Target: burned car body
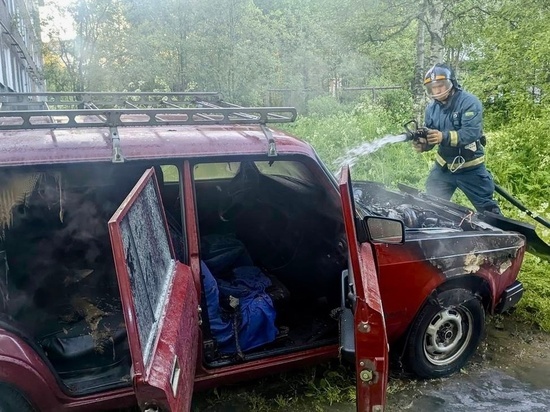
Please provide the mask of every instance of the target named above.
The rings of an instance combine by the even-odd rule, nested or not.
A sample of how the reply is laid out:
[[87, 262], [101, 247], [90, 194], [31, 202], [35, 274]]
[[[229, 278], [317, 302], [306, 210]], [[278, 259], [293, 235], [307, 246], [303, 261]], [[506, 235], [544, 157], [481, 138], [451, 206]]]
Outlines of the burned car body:
[[[457, 369], [454, 345], [462, 340], [460, 334], [466, 332], [457, 325], [464, 321], [459, 313], [451, 316], [447, 323], [438, 323], [438, 317], [448, 309], [443, 304], [440, 312], [435, 312], [431, 331], [425, 331], [425, 336], [417, 332], [418, 325], [414, 325], [414, 317], [418, 316], [421, 306], [433, 301], [437, 308], [440, 291], [465, 289], [473, 293], [488, 313], [501, 313], [518, 303], [523, 293], [523, 287], [516, 278], [520, 268], [525, 250], [525, 236], [517, 232], [505, 231], [485, 222], [483, 216], [459, 205], [429, 196], [412, 188], [400, 184], [399, 190], [389, 190], [375, 182], [354, 182], [355, 199], [367, 214], [394, 217], [402, 220], [406, 228], [406, 243], [398, 248], [393, 245], [376, 245], [380, 274], [379, 282], [385, 311], [388, 336], [390, 343], [400, 339], [408, 332], [409, 343], [418, 338], [418, 346], [424, 346], [422, 353], [413, 353], [415, 349], [410, 347], [404, 350], [415, 371], [422, 376], [431, 377], [444, 375], [451, 369]], [[431, 338], [440, 344], [432, 344]], [[472, 299], [469, 293], [466, 299]], [[446, 339], [441, 338], [444, 332]]]
[[113, 408], [137, 403], [141, 409], [190, 410], [192, 391], [342, 356], [356, 365], [358, 410], [380, 410], [384, 405], [388, 371], [388, 345], [401, 348], [413, 371], [424, 377], [445, 376], [459, 369], [470, 358], [483, 334], [485, 314], [507, 309], [521, 297], [522, 287], [516, 279], [526, 246], [522, 234], [496, 229], [465, 209], [442, 206], [417, 194], [396, 193], [369, 182], [353, 184], [346, 168], [338, 181], [323, 165], [309, 145], [288, 134], [267, 127], [267, 123], [294, 120], [292, 108], [245, 108], [208, 103], [209, 93], [111, 94], [51, 93], [37, 96], [2, 94], [0, 154], [1, 208], [0, 265], [2, 298], [0, 324], [0, 402], [48, 411]]

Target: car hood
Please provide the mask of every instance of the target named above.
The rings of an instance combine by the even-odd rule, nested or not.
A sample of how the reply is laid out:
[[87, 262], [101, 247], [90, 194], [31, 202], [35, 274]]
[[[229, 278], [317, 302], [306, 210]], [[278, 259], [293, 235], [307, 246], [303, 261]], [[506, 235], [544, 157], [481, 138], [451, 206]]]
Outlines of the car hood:
[[391, 190], [378, 182], [364, 181], [355, 181], [353, 185], [354, 197], [360, 210], [366, 215], [374, 215], [390, 217], [402, 220], [405, 225], [408, 239], [420, 236], [456, 236], [461, 233], [476, 231], [489, 232], [517, 232], [525, 236], [527, 243], [527, 251], [540, 257], [550, 261], [550, 246], [537, 235], [534, 226], [527, 223], [507, 218], [490, 212], [478, 213], [458, 204], [431, 196], [407, 185], [399, 184], [397, 190]]

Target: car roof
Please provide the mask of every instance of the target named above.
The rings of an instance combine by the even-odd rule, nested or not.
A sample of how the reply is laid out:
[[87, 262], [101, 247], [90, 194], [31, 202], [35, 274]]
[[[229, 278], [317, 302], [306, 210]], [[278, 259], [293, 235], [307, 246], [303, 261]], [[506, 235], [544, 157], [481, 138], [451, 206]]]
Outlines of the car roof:
[[[120, 127], [118, 131], [120, 142], [120, 151], [125, 160], [152, 159], [161, 158], [196, 157], [234, 155], [266, 155], [269, 148], [268, 140], [260, 127], [237, 125], [231, 126], [160, 126], [138, 127]], [[0, 167], [4, 166], [106, 161], [113, 161], [113, 147], [108, 128], [81, 129], [31, 130], [0, 131]], [[314, 152], [308, 144], [283, 132], [270, 129], [278, 154], [302, 154], [314, 158]]]
[[[267, 126], [268, 123], [293, 121], [297, 115], [294, 108], [246, 108], [238, 106], [223, 107], [203, 102], [202, 109], [184, 107], [156, 108], [107, 109], [94, 106], [83, 109], [49, 109], [29, 107], [28, 102], [33, 94], [21, 94], [7, 93], [0, 95], [4, 111], [0, 111], [0, 167], [9, 166], [114, 161], [116, 152], [125, 160], [210, 157], [217, 156], [299, 154], [315, 158], [314, 151], [310, 145], [291, 135]], [[58, 99], [60, 93], [39, 93], [47, 100], [51, 94]], [[140, 99], [146, 94], [138, 93]]]

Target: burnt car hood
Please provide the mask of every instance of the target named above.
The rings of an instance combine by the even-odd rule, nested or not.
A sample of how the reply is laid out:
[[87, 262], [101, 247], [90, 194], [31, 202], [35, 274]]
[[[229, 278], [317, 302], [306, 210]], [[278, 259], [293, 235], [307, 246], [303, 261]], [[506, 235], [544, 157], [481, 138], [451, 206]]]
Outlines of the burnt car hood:
[[477, 213], [463, 206], [428, 195], [415, 188], [402, 184], [398, 185], [399, 190], [391, 190], [378, 182], [364, 181], [357, 181], [353, 183], [354, 197], [359, 207], [365, 214], [391, 217], [402, 220], [405, 225], [408, 239], [429, 236], [433, 238], [463, 236], [473, 232], [492, 232], [510, 231], [520, 233], [525, 237], [527, 244], [527, 251], [549, 261], [550, 261], [550, 246], [538, 236], [533, 225], [488, 212], [482, 213]]

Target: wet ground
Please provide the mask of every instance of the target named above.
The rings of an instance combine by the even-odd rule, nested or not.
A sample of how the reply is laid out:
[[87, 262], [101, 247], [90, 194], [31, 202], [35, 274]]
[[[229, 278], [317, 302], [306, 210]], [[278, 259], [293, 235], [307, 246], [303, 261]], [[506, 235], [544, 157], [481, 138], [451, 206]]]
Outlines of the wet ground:
[[[404, 377], [394, 370], [389, 383], [386, 412], [399, 412], [403, 411], [428, 412], [496, 411], [501, 412], [543, 412], [550, 411], [550, 334], [544, 333], [517, 321], [512, 317], [492, 317], [487, 327], [487, 336], [466, 368], [449, 378], [433, 380], [418, 380]], [[256, 407], [248, 398], [245, 404], [228, 398], [208, 408], [192, 409], [209, 412], [250, 411], [278, 411], [282, 410], [300, 412], [308, 411], [355, 412], [355, 403], [339, 401], [324, 405], [319, 405], [319, 397], [310, 395], [311, 402], [305, 397], [296, 404], [276, 407], [263, 404], [260, 398]], [[275, 384], [269, 392], [289, 391], [283, 384], [278, 389]], [[331, 392], [324, 390], [320, 395], [325, 396]], [[250, 387], [246, 391], [250, 393]]]
[[426, 381], [399, 379], [391, 379], [391, 392], [388, 396], [388, 412], [406, 411], [448, 412], [463, 411], [492, 411], [513, 412], [520, 411], [545, 412], [550, 410], [550, 335], [535, 330], [510, 318], [496, 318], [488, 325], [487, 336], [474, 358], [462, 372], [445, 379]]

